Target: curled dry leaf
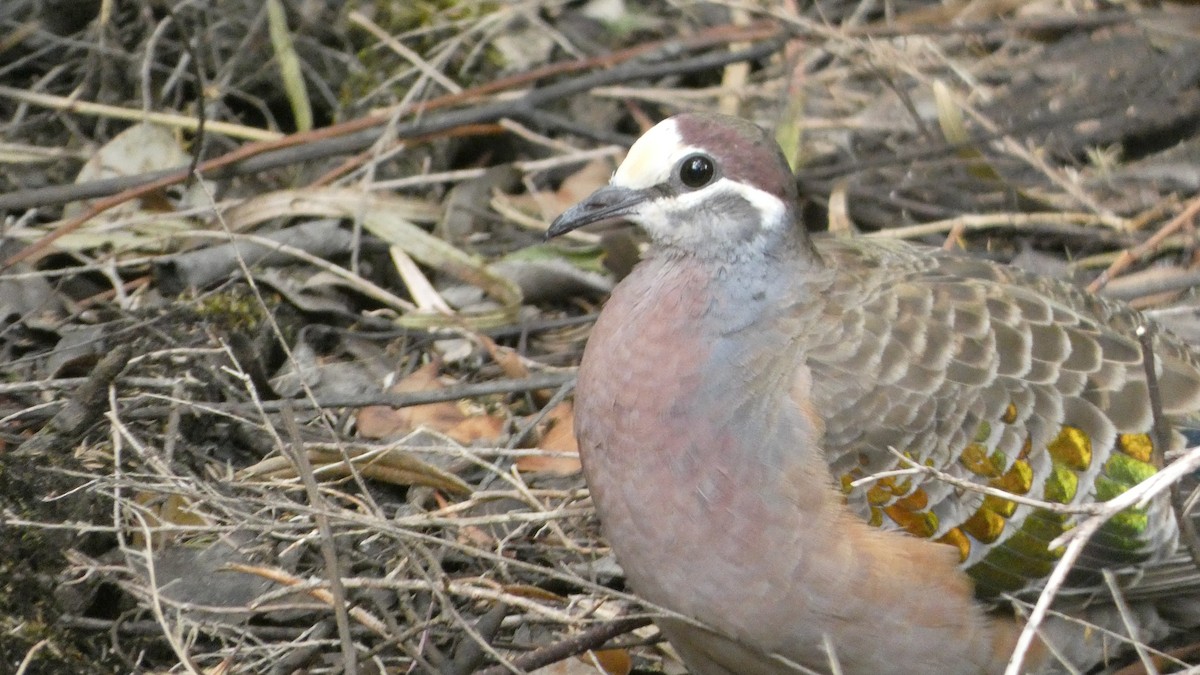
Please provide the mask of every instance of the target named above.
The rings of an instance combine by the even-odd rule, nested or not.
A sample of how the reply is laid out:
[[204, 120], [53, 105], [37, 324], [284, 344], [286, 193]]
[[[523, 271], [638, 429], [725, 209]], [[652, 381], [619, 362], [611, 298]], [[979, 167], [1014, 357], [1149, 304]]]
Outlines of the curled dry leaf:
[[[361, 409], [356, 418], [359, 435], [368, 438], [389, 438], [405, 434], [419, 427], [427, 428], [441, 433], [461, 443], [468, 443], [481, 439], [498, 437], [503, 433], [504, 419], [484, 414], [467, 416], [454, 402], [443, 402], [411, 406], [397, 409], [386, 406], [368, 406]], [[417, 370], [391, 387], [391, 393], [405, 393], [443, 389], [445, 385], [438, 376], [438, 365], [431, 362]]]
[[511, 348], [498, 345], [489, 337], [480, 335], [482, 344], [495, 363], [501, 367], [505, 377], [516, 379], [528, 377], [529, 373], [528, 368], [518, 352]]
[[163, 494], [143, 491], [134, 494], [134, 501], [143, 508], [140, 519], [131, 522], [131, 542], [135, 548], [143, 548], [146, 543], [146, 534], [150, 533], [151, 542], [154, 548], [161, 546], [170, 537], [167, 526], [174, 525], [189, 527], [198, 527], [211, 524], [207, 518], [195, 509], [192, 502], [189, 498], [179, 494]]
[[556, 406], [547, 416], [548, 428], [538, 444], [538, 449], [562, 453], [554, 456], [523, 456], [517, 460], [516, 465], [521, 472], [544, 472], [562, 476], [575, 474], [581, 470], [574, 430], [573, 404], [565, 401]]
[[[488, 528], [473, 524], [464, 524], [457, 528], [456, 538], [458, 542], [465, 545], [478, 547], [485, 550], [491, 550], [497, 546], [497, 538], [490, 532]], [[434, 498], [440, 511], [450, 506], [450, 502], [440, 495], [435, 494]], [[458, 512], [450, 511], [447, 516], [452, 519], [458, 517]], [[491, 500], [483, 502], [487, 504], [495, 504]]]
[[[85, 183], [101, 179], [134, 176], [158, 170], [179, 168], [188, 165], [192, 160], [191, 155], [183, 150], [175, 134], [163, 126], [147, 123], [139, 123], [131, 126], [115, 136], [96, 151], [81, 169], [75, 183]], [[165, 192], [160, 190], [138, 200], [134, 200], [108, 210], [101, 220], [111, 220], [117, 215], [127, 215], [139, 211], [174, 211], [173, 207]], [[192, 186], [184, 201], [193, 204], [202, 203], [204, 192], [197, 186]], [[64, 216], [70, 217], [80, 213], [87, 207], [77, 202], [68, 205], [64, 210]]]
[[592, 650], [576, 658], [598, 671], [610, 675], [628, 675], [632, 670], [632, 659], [627, 649], [606, 649], [604, 650]]
[[[88, 221], [85, 226], [57, 237], [54, 246], [64, 250], [78, 251], [104, 247], [120, 252], [132, 250], [158, 251], [169, 245], [169, 241], [195, 227], [194, 220], [176, 214], [177, 210], [203, 204], [208, 200], [205, 187], [197, 182], [179, 190], [157, 190], [110, 208]], [[93, 153], [76, 176], [76, 184], [85, 184], [101, 180], [125, 178], [157, 171], [185, 167], [192, 161], [191, 155], [180, 147], [179, 139], [170, 130], [155, 124], [142, 123], [133, 125], [115, 136]], [[11, 227], [4, 235], [20, 241], [34, 241], [45, 235], [44, 227]], [[63, 208], [63, 217], [68, 219], [83, 213], [95, 200], [70, 202]]]
[[627, 649], [610, 649], [588, 651], [573, 658], [557, 662], [533, 671], [537, 675], [596, 675], [600, 673], [607, 675], [628, 675], [632, 670], [632, 661]]

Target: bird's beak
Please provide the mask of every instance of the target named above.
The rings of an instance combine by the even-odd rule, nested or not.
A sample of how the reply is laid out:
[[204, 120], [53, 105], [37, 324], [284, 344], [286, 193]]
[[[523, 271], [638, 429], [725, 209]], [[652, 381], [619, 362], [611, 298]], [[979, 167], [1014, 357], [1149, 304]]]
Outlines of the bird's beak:
[[555, 219], [546, 232], [546, 239], [553, 238], [583, 226], [604, 220], [626, 216], [636, 211], [639, 206], [654, 196], [650, 190], [637, 190], [621, 186], [607, 185], [596, 191], [579, 203], [571, 207]]

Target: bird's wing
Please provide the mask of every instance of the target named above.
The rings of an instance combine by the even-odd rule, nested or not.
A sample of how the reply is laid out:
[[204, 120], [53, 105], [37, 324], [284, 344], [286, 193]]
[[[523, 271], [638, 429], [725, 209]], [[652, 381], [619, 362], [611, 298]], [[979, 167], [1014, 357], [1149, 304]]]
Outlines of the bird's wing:
[[[1077, 506], [1110, 499], [1156, 472], [1151, 455], [1153, 424], [1140, 345], [1133, 330], [1145, 320], [1139, 313], [1071, 286], [982, 261], [917, 249], [901, 243], [828, 240], [817, 246], [828, 266], [867, 272], [838, 274], [828, 296], [830, 309], [807, 354], [816, 408], [825, 413], [825, 448], [832, 474], [841, 483], [850, 507], [871, 523], [954, 545], [982, 596], [1037, 589], [1063, 552], [1047, 548], [1050, 541], [1075, 525], [1082, 517], [978, 493], [922, 472], [859, 480], [906, 466], [895, 453], [960, 480], [1059, 505]], [[1167, 498], [1117, 515], [1092, 539], [1070, 582], [1081, 589], [1098, 585], [1100, 567], [1134, 570], [1172, 554], [1179, 532]], [[1172, 427], [1172, 451], [1184, 446], [1180, 430], [1200, 412], [1200, 360], [1188, 346], [1167, 333], [1155, 336], [1154, 351], [1164, 411]]]

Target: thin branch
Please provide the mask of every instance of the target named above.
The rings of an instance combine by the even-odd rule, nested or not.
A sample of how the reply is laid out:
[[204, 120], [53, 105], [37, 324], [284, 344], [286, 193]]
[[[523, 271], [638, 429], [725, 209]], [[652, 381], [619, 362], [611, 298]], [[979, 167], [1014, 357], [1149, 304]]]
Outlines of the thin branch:
[[[599, 648], [612, 639], [650, 624], [650, 619], [645, 617], [625, 617], [590, 628], [573, 637], [561, 641], [555, 644], [532, 651], [512, 660], [512, 664], [524, 672], [532, 671], [566, 659], [572, 656]], [[501, 665], [478, 671], [476, 675], [506, 675], [512, 671]]]

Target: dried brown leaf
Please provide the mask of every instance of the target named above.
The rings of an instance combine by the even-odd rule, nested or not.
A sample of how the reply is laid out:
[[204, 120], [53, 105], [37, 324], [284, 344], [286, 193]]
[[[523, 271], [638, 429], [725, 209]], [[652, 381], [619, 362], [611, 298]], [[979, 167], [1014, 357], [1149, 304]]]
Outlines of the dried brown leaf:
[[[405, 434], [419, 427], [423, 427], [443, 434], [461, 443], [466, 443], [485, 438], [495, 438], [501, 434], [504, 423], [502, 419], [486, 415], [467, 416], [454, 402], [442, 402], [411, 406], [397, 409], [386, 406], [366, 406], [359, 411], [356, 420], [359, 435], [368, 438], [387, 438]], [[432, 362], [421, 367], [391, 387], [389, 391], [393, 393], [405, 393], [440, 390], [446, 387], [438, 375], [438, 364]]]
[[562, 402], [547, 415], [549, 427], [538, 444], [539, 449], [571, 454], [558, 456], [527, 456], [519, 458], [516, 462], [516, 467], [523, 472], [544, 472], [563, 476], [575, 474], [582, 469], [578, 455], [578, 448], [574, 432], [574, 424], [573, 405], [569, 402]]

